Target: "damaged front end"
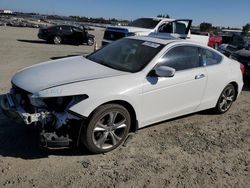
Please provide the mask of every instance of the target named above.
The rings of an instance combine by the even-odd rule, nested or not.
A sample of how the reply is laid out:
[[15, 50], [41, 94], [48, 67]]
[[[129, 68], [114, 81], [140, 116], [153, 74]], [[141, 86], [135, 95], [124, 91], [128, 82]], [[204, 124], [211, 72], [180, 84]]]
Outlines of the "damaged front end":
[[83, 100], [87, 99], [89, 97], [86, 95], [66, 96], [41, 98], [33, 95], [33, 94], [26, 91], [14, 85], [13, 86], [9, 93], [3, 96], [1, 100], [1, 107], [5, 115], [19, 123], [23, 122], [27, 125], [33, 125], [37, 127], [41, 130], [40, 135], [41, 145], [48, 147], [67, 147], [72, 145], [77, 144], [79, 134], [79, 130], [82, 122], [84, 121], [84, 117], [74, 113], [69, 110], [71, 107]]

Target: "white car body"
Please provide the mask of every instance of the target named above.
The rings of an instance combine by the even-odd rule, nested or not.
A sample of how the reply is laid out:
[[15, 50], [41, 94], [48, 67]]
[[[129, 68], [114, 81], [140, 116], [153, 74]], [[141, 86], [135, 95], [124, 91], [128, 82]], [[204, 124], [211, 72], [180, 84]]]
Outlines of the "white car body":
[[[239, 92], [243, 86], [242, 75], [240, 71], [239, 64], [224, 57], [228, 62], [223, 61], [219, 66], [212, 66], [207, 68], [203, 67], [189, 71], [177, 72], [174, 78], [160, 78], [159, 82], [156, 86], [151, 84], [146, 78], [145, 76], [157, 63], [160, 57], [167, 49], [164, 49], [162, 54], [158, 54], [150, 64], [142, 72], [133, 74], [126, 74], [122, 73], [118, 76], [91, 80], [87, 82], [80, 82], [69, 85], [60, 86], [52, 89], [60, 90], [64, 91], [62, 95], [69, 95], [76, 94], [74, 90], [77, 88], [83, 88], [76, 91], [80, 93], [86, 93], [91, 96], [91, 100], [86, 100], [72, 107], [71, 110], [84, 116], [88, 117], [92, 111], [102, 104], [112, 101], [120, 100], [125, 101], [132, 105], [136, 113], [139, 128], [164, 120], [191, 113], [215, 107], [216, 104], [223, 87], [232, 82], [238, 82]], [[207, 78], [199, 80], [195, 80], [194, 77], [200, 74], [205, 74]], [[50, 89], [37, 93], [39, 97], [49, 97], [42, 92], [50, 93]], [[168, 49], [177, 44], [174, 43], [167, 47]]]
[[[69, 96], [78, 96], [82, 95], [86, 96], [83, 100], [75, 102], [69, 104], [65, 111], [56, 114], [53, 110], [47, 110], [43, 109], [33, 114], [28, 113], [20, 106], [15, 107], [15, 110], [27, 125], [36, 122], [44, 122], [49, 115], [53, 114], [57, 119], [56, 128], [60, 128], [72, 117], [71, 114], [85, 118], [89, 118], [98, 108], [104, 104], [111, 103], [125, 104], [130, 106], [130, 114], [134, 113], [136, 122], [133, 122], [133, 127], [136, 123], [138, 129], [154, 123], [199, 111], [215, 107], [222, 92], [226, 86], [230, 83], [234, 85], [237, 97], [240, 93], [243, 86], [242, 75], [239, 63], [231, 59], [208, 47], [204, 46], [184, 40], [167, 40], [150, 37], [131, 37], [127, 40], [141, 41], [153, 48], [157, 48], [158, 44], [163, 47], [142, 70], [134, 73], [116, 70], [92, 61], [84, 57], [79, 56], [55, 60], [32, 66], [16, 73], [12, 80], [13, 87], [20, 88], [28, 93], [31, 104], [38, 106], [43, 106], [43, 99], [57, 98]], [[163, 56], [171, 50], [182, 46], [187, 46], [210, 51], [221, 57], [221, 61], [217, 64], [209, 66], [205, 65], [185, 70], [176, 71], [173, 77], [150, 76], [150, 74], [160, 63]], [[12, 91], [7, 96], [8, 105], [2, 103], [2, 108], [6, 111], [10, 110], [7, 106], [15, 106], [10, 98], [11, 95], [16, 98]]]

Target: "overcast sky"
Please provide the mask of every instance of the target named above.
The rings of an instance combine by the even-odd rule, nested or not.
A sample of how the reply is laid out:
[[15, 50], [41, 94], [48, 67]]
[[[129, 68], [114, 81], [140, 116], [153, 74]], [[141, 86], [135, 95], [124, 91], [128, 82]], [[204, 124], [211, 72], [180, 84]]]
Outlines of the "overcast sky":
[[35, 12], [45, 14], [71, 15], [75, 15], [91, 17], [95, 17], [114, 18], [131, 20], [140, 17], [156, 16], [159, 14], [168, 14], [173, 18], [186, 18], [193, 19], [194, 25], [197, 25], [204, 21], [209, 22], [216, 26], [220, 26], [241, 27], [247, 23], [250, 23], [250, 0], [0, 0], [0, 9], [10, 9], [14, 11]]

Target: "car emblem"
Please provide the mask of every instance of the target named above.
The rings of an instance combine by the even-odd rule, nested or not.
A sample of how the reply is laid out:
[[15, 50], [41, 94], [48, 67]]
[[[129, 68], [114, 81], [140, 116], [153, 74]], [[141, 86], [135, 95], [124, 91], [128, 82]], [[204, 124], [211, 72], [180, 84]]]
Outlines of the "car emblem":
[[114, 39], [114, 34], [111, 34], [110, 37], [112, 39]]

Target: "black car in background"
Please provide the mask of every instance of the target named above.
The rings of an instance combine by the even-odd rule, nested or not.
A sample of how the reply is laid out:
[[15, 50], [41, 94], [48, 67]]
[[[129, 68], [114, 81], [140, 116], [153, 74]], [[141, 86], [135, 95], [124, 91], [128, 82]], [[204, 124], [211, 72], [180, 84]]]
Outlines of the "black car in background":
[[230, 57], [235, 60], [239, 62], [243, 65], [244, 65], [244, 81], [250, 81], [249, 79], [250, 77], [250, 51], [249, 49], [250, 45], [249, 38], [247, 37], [243, 37], [242, 35], [236, 34], [234, 34], [230, 36], [222, 36], [222, 44], [219, 46], [218, 51], [219, 51], [228, 57]]
[[228, 57], [235, 52], [239, 50], [248, 48], [248, 45], [244, 38], [241, 35], [237, 34], [233, 34], [230, 36], [222, 36], [222, 44], [218, 47], [218, 51], [219, 51]]
[[56, 25], [58, 26], [53, 26], [46, 28], [40, 29], [38, 34], [38, 38], [45, 40], [48, 42], [56, 44], [68, 43], [81, 44], [93, 45], [94, 44], [95, 36], [88, 33], [86, 29], [82, 29], [74, 26], [64, 25]]
[[243, 50], [239, 50], [233, 53], [232, 52], [231, 58], [232, 58], [243, 64], [245, 69], [244, 78], [245, 76], [246, 80], [250, 81], [249, 79], [250, 77], [250, 51], [245, 49], [241, 49]]

